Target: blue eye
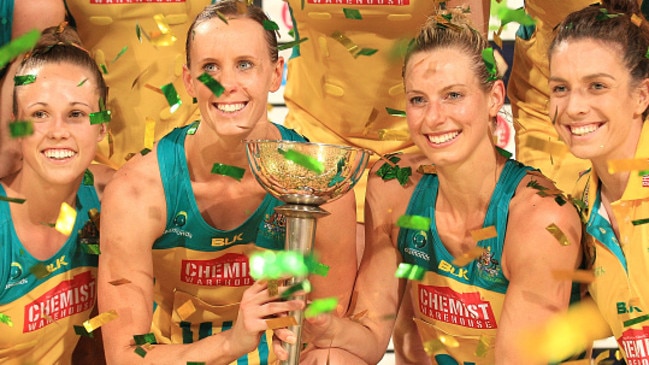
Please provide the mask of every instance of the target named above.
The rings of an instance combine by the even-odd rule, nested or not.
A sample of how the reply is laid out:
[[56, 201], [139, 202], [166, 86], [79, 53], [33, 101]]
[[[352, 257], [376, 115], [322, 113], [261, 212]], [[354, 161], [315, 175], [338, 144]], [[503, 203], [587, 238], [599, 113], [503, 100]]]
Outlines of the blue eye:
[[217, 71], [218, 68], [217, 68], [216, 64], [212, 63], [208, 63], [203, 66], [203, 69], [204, 71], [209, 73]]
[[249, 61], [242, 61], [238, 63], [238, 68], [242, 70], [246, 70], [251, 68], [253, 67], [253, 63]]

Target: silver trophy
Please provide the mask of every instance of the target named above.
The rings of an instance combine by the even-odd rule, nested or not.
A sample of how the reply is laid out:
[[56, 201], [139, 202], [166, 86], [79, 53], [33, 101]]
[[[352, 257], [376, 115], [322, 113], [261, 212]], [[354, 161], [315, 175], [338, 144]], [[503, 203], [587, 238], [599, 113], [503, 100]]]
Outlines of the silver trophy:
[[[306, 255], [310, 252], [315, 237], [316, 219], [330, 214], [319, 206], [322, 204], [335, 200], [351, 190], [361, 177], [371, 154], [368, 150], [344, 146], [316, 143], [285, 141], [261, 140], [257, 141], [246, 141], [248, 161], [255, 178], [266, 191], [287, 204], [274, 208], [286, 217], [286, 234], [285, 249], [299, 252]], [[290, 357], [284, 364], [294, 365], [299, 363], [301, 346], [301, 330], [303, 311], [294, 311], [289, 314], [295, 317], [298, 325], [289, 327], [295, 334], [297, 339], [295, 345], [285, 344]], [[303, 281], [307, 277], [294, 277], [291, 284]], [[297, 298], [304, 300], [304, 295]]]

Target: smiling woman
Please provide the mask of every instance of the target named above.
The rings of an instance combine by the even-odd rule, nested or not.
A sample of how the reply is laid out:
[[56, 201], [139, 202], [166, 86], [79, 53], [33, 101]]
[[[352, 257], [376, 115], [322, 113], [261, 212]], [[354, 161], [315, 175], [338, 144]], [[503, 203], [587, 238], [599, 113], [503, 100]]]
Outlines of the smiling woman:
[[[0, 341], [0, 359], [4, 363], [70, 363], [72, 354], [79, 337], [74, 327], [88, 320], [97, 298], [96, 282], [97, 256], [82, 248], [98, 244], [98, 228], [91, 219], [99, 209], [99, 197], [113, 171], [101, 165], [90, 166], [99, 141], [105, 136], [105, 124], [91, 124], [92, 115], [100, 112], [101, 101], [106, 98], [106, 87], [100, 72], [92, 59], [80, 46], [75, 31], [63, 25], [44, 31], [39, 43], [19, 66], [15, 78], [13, 111], [16, 125], [26, 126], [29, 133], [17, 134], [24, 160], [19, 171], [0, 180], [0, 195], [11, 198], [0, 201], [0, 297], [0, 313], [14, 325], [4, 329]], [[67, 229], [63, 223], [67, 218], [70, 224]]]

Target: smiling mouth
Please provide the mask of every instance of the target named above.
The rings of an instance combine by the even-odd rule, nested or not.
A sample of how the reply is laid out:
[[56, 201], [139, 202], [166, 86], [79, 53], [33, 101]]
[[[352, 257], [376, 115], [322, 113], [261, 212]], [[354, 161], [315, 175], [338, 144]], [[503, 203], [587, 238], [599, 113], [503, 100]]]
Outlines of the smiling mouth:
[[460, 133], [459, 131], [454, 131], [456, 132], [451, 132], [439, 135], [428, 135], [427, 137], [430, 142], [434, 144], [440, 144], [448, 142], [456, 138]]
[[216, 104], [216, 108], [221, 111], [227, 113], [233, 113], [239, 111], [245, 107], [247, 103], [238, 103], [228, 104], [218, 103], [220, 104]]
[[43, 153], [47, 158], [57, 160], [62, 160], [67, 159], [72, 157], [77, 154], [76, 153], [75, 151], [68, 149], [48, 149], [43, 151]]
[[598, 129], [599, 129], [602, 124], [598, 123], [594, 123], [592, 124], [576, 126], [570, 126], [568, 127], [571, 133], [572, 134], [578, 136], [583, 136], [592, 133]]

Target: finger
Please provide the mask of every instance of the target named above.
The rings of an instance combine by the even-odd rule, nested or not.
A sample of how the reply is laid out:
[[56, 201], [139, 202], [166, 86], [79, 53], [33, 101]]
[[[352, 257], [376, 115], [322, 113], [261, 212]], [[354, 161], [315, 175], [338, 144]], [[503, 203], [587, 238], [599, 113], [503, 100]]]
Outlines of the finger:
[[288, 360], [289, 355], [287, 350], [284, 348], [283, 343], [280, 339], [275, 336], [273, 336], [272, 347], [273, 345], [273, 350], [276, 356], [280, 361], [284, 361]]
[[286, 328], [279, 328], [274, 330], [274, 336], [281, 341], [285, 343], [291, 344], [295, 344], [297, 340], [296, 336], [294, 332]]

